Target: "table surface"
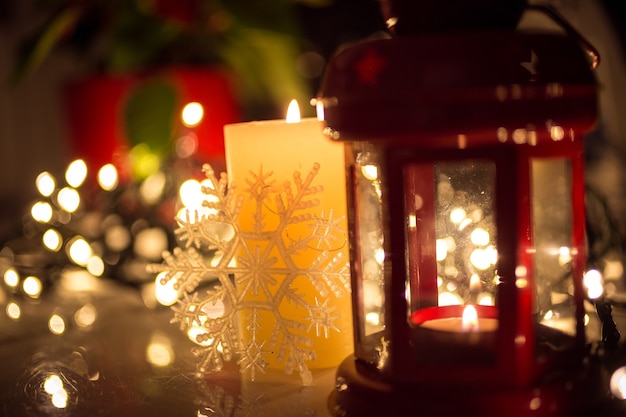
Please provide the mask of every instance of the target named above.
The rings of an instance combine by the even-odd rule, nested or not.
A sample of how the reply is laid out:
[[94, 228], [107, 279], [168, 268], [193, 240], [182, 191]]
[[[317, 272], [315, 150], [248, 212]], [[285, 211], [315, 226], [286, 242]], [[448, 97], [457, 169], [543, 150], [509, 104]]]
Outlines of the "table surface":
[[[224, 417], [247, 416], [305, 416], [328, 417], [327, 400], [333, 385], [335, 369], [314, 370], [313, 385], [304, 387], [297, 375], [288, 376], [281, 371], [269, 371], [253, 382], [241, 379], [236, 362], [228, 363], [222, 371], [208, 374], [200, 378], [195, 376], [195, 358], [191, 352], [194, 345], [170, 320], [173, 314], [169, 307], [148, 308], [137, 289], [110, 281], [102, 281], [97, 290], [79, 290], [59, 284], [43, 294], [38, 301], [14, 299], [7, 293], [0, 300], [4, 310], [13, 301], [21, 308], [19, 319], [11, 319], [8, 314], [0, 314], [0, 416], [115, 416], [152, 417], [165, 416]], [[65, 330], [50, 331], [50, 320], [52, 316], [63, 319]]]

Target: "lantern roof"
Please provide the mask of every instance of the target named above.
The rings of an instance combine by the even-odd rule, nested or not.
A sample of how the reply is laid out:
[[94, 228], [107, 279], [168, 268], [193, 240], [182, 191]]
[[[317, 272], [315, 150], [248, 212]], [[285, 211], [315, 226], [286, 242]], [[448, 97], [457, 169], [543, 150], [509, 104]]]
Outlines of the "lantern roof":
[[[577, 41], [570, 36], [555, 34], [527, 33], [506, 29], [460, 32], [432, 33], [366, 41], [352, 45], [339, 52], [329, 64], [319, 98], [324, 104], [328, 136], [336, 140], [366, 140], [422, 147], [466, 147], [505, 143], [528, 143], [536, 145], [546, 141], [582, 139], [579, 133], [587, 131], [595, 124], [597, 113], [597, 87], [589, 59]], [[512, 133], [520, 129], [526, 132], [524, 140], [515, 139]], [[553, 136], [555, 125], [562, 134]]]

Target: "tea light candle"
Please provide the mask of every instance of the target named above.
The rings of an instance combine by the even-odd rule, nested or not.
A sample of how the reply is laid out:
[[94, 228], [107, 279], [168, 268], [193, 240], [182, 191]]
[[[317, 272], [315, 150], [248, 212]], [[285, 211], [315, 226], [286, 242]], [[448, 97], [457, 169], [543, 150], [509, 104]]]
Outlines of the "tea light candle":
[[[435, 330], [451, 332], [493, 332], [497, 330], [498, 326], [498, 318], [491, 316], [498, 310], [486, 309], [481, 309], [482, 314], [479, 318], [477, 308], [471, 304], [464, 306], [451, 306], [437, 307], [436, 310], [428, 311], [432, 318], [426, 318], [429, 315], [422, 311], [422, 315], [426, 317], [422, 318], [418, 315], [414, 316], [414, 320], [423, 328], [427, 328]], [[458, 315], [460, 307], [463, 307], [462, 315]], [[477, 306], [480, 308], [484, 306]]]
[[412, 331], [412, 337], [416, 348], [417, 360], [455, 363], [460, 362], [466, 363], [485, 362], [494, 359], [495, 339], [499, 324], [497, 307], [493, 306], [471, 305], [451, 305], [426, 308], [415, 312], [411, 317]]
[[[238, 226], [241, 232], [254, 232], [256, 204], [248, 198], [246, 191], [255, 174], [272, 175], [267, 179], [275, 190], [281, 190], [284, 183], [290, 183], [295, 194], [294, 172], [300, 172], [303, 182], [315, 165], [319, 163], [319, 170], [313, 181], [312, 186], [320, 186], [324, 189], [312, 197], [320, 204], [305, 210], [299, 210], [297, 214], [308, 213], [318, 217], [331, 218], [343, 228], [344, 233], [340, 240], [330, 240], [333, 248], [327, 248], [333, 256], [342, 251], [348, 263], [344, 149], [343, 145], [332, 142], [322, 135], [323, 123], [313, 117], [289, 123], [284, 120], [258, 121], [226, 125], [224, 129], [227, 171], [231, 182], [237, 186], [236, 193], [244, 195], [244, 203], [238, 218]], [[316, 352], [316, 359], [309, 364], [310, 369], [337, 366], [352, 350], [351, 297], [347, 289], [340, 298], [329, 294], [328, 299], [319, 296], [318, 292], [305, 277], [298, 277], [290, 287], [304, 296], [306, 303], [314, 306], [326, 303], [335, 328], [331, 328], [316, 335], [315, 329], [307, 331], [306, 335], [314, 339], [311, 349]], [[302, 269], [309, 268], [325, 249], [310, 245], [291, 258]], [[311, 222], [297, 222], [286, 227], [283, 237], [293, 242], [312, 233]], [[283, 300], [279, 309], [282, 317], [307, 324], [307, 311]], [[274, 230], [278, 222], [273, 198], [268, 204], [263, 222], [264, 232]], [[260, 322], [266, 324], [255, 330], [258, 338], [269, 340], [273, 327], [273, 317], [262, 316]], [[272, 274], [278, 286], [285, 274]], [[270, 359], [268, 367], [281, 367]], [[263, 244], [250, 240], [249, 245], [258, 246]]]

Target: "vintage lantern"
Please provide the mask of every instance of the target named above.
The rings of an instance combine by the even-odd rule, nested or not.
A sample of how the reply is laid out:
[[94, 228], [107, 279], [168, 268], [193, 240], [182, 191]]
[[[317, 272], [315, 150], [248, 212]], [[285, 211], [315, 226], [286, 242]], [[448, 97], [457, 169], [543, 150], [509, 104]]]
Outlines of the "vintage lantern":
[[345, 142], [348, 180], [355, 352], [340, 365], [329, 406], [336, 416], [399, 415], [440, 416], [556, 416], [582, 410], [581, 393], [589, 383], [584, 366], [585, 346], [583, 276], [585, 261], [583, 134], [595, 124], [597, 89], [592, 69], [599, 58], [593, 49], [549, 9], [544, 10], [564, 25], [564, 33], [524, 33], [514, 29], [525, 6], [523, 1], [451, 2], [466, 7], [441, 30], [447, 2], [424, 1], [383, 3], [393, 37], [357, 43], [339, 52], [330, 63], [319, 99], [324, 106], [326, 133], [332, 140]]

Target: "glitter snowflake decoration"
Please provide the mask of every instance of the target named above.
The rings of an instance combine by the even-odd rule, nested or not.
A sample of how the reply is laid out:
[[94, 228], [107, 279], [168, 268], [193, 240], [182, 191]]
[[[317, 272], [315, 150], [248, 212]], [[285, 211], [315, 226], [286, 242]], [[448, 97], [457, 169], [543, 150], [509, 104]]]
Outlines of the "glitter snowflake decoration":
[[[312, 211], [319, 203], [316, 196], [324, 190], [313, 183], [320, 168], [316, 163], [305, 178], [297, 171], [293, 176], [293, 181], [277, 186], [270, 172], [251, 172], [243, 193], [238, 195], [235, 184], [229, 184], [225, 172], [218, 179], [209, 164], [202, 168], [208, 181], [202, 186], [204, 214], [189, 210], [176, 220], [180, 226], [175, 232], [180, 243], [173, 251], [164, 253], [163, 264], [149, 265], [150, 272], [157, 273], [160, 285], [172, 284], [183, 295], [175, 306], [173, 322], [179, 323], [180, 329], [194, 335], [199, 374], [221, 369], [225, 361], [236, 359], [241, 371], [254, 379], [256, 373], [265, 371], [270, 361], [282, 367], [288, 375], [297, 370], [305, 386], [311, 384], [312, 376], [306, 363], [315, 359], [312, 334], [328, 337], [330, 332], [339, 331], [334, 322], [340, 317], [333, 305], [333, 299], [346, 295], [349, 290], [349, 264], [346, 256], [336, 248], [346, 244], [345, 232], [341, 225], [341, 218], [333, 219], [333, 212], [317, 214]], [[313, 261], [302, 262], [302, 252], [314, 253]], [[308, 233], [291, 234], [295, 227], [304, 228]], [[246, 222], [241, 221], [242, 208], [246, 208]], [[304, 312], [298, 320], [292, 311]]]

